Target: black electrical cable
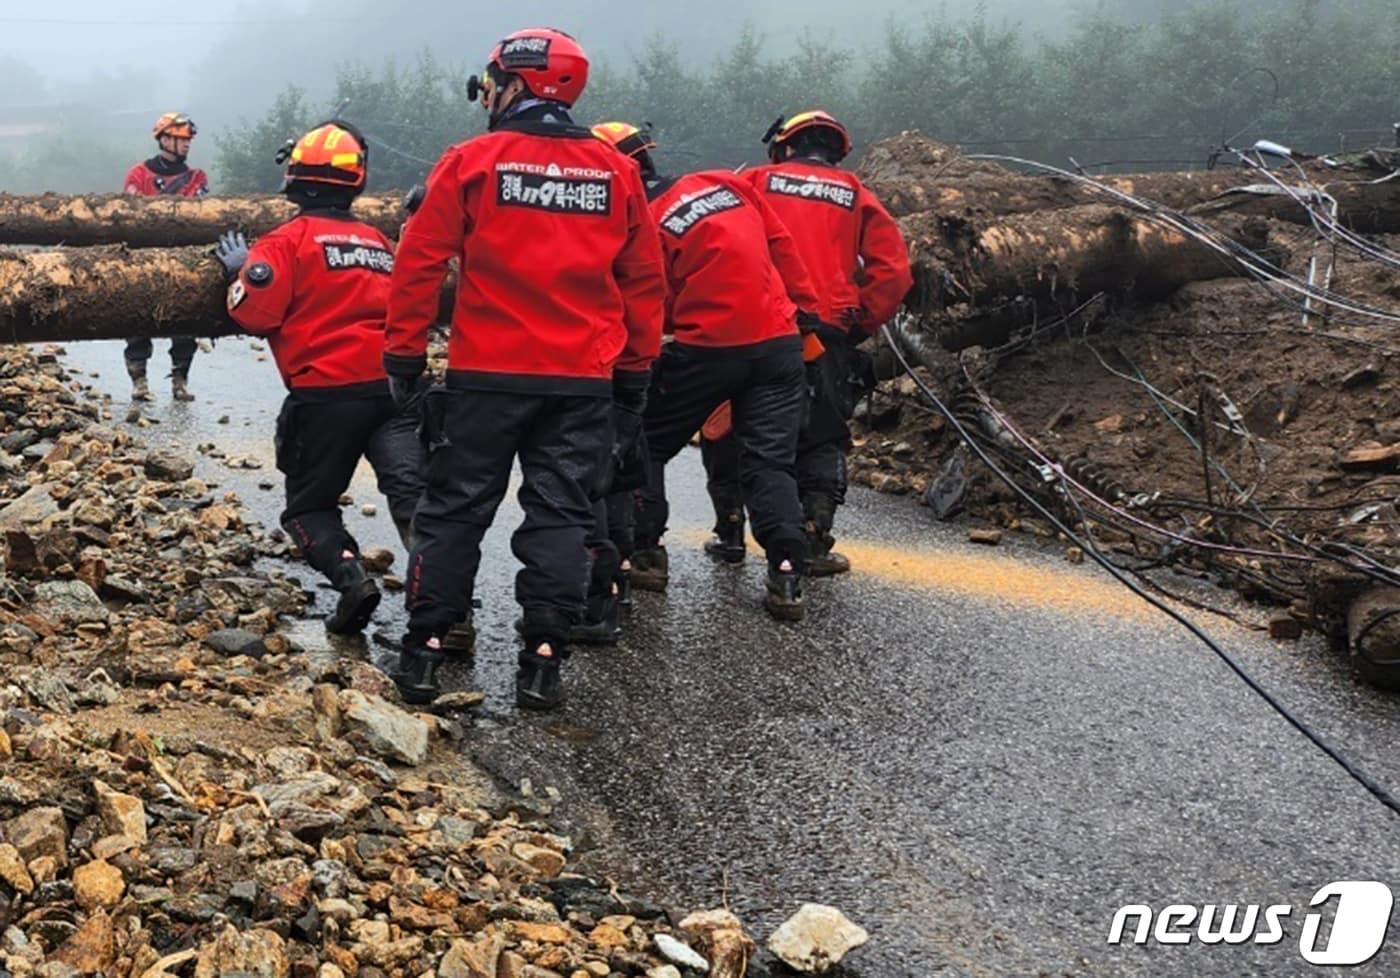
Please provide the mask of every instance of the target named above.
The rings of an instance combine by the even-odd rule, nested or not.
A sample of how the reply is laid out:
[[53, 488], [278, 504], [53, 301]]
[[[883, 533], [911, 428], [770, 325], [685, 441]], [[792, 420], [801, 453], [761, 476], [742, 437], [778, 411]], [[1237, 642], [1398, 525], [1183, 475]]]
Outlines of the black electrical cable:
[[1342, 768], [1350, 777], [1395, 814], [1400, 815], [1400, 801], [1353, 762], [1291, 712], [1256, 680], [1227, 652], [1186, 617], [1151, 595], [1115, 567], [1098, 549], [1092, 539], [1082, 539], [1051, 511], [1007, 475], [972, 438], [959, 420], [929, 385], [915, 373], [894, 335], [886, 324], [882, 331], [894, 354], [915, 385], [937, 408], [962, 439], [991, 471], [998, 478], [1060, 531], [1080, 545], [1095, 561], [1132, 592], [1180, 624], [1210, 649], [1253, 691], [1287, 722]]

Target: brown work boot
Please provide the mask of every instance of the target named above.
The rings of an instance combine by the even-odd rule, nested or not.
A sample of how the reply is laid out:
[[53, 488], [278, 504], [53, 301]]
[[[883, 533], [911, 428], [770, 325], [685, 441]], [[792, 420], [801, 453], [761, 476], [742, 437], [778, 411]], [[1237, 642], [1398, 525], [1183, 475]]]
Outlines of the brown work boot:
[[172, 395], [176, 401], [189, 402], [195, 400], [195, 396], [188, 390], [188, 376], [187, 372], [177, 371], [172, 374]]
[[664, 545], [635, 551], [632, 557], [631, 586], [636, 589], [655, 592], [665, 592], [669, 579], [669, 564], [667, 552]]
[[807, 567], [807, 577], [828, 577], [850, 572], [851, 566], [849, 559], [843, 554], [833, 551], [813, 555], [809, 560]]
[[148, 384], [146, 366], [145, 361], [127, 360], [126, 365], [128, 374], [132, 382], [132, 392], [131, 399], [134, 401], [149, 402], [153, 400]]
[[474, 656], [476, 633], [473, 616], [469, 614], [466, 618], [451, 627], [441, 641], [441, 649], [454, 658], [469, 659]]

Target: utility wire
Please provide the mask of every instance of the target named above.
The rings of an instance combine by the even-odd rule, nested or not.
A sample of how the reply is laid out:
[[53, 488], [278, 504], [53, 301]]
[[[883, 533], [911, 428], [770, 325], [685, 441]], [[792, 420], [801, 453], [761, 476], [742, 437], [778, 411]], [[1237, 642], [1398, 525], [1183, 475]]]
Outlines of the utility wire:
[[[998, 466], [938, 395], [913, 369], [893, 332], [885, 324], [882, 333], [906, 373], [989, 470], [1058, 530], [1074, 541], [1121, 584], [1184, 627], [1216, 655], [1256, 694], [1287, 722], [1337, 764], [1370, 794], [1394, 813], [1400, 816], [1400, 801], [1355, 763], [1289, 710], [1245, 670], [1243, 666], [1192, 621], [1159, 599], [1151, 595], [1104, 556], [1090, 536], [1081, 537]], [[1078, 509], [1078, 503], [1070, 492], [1062, 487], [1064, 493]], [[1063, 477], [1060, 469], [1056, 474]]]

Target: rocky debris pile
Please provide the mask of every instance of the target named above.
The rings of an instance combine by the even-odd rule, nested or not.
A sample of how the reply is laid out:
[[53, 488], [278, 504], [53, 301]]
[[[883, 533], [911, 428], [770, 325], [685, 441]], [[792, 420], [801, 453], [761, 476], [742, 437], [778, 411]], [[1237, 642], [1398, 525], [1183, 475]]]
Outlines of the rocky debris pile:
[[64, 374], [53, 355], [0, 350], [0, 528], [6, 539], [0, 617], [0, 975], [43, 978], [97, 975], [142, 978], [582, 978], [764, 975], [769, 965], [752, 961], [756, 946], [737, 919], [723, 910], [683, 916], [568, 871], [571, 842], [551, 829], [548, 805], [530, 793], [504, 793], [465, 761], [460, 748], [481, 694], [454, 693], [420, 714], [403, 708], [391, 681], [371, 664], [300, 642], [307, 596], [293, 583], [257, 566], [259, 555], [283, 553], [283, 544], [246, 523], [237, 498], [212, 496], [184, 454], [153, 451], [100, 423], [100, 412]]

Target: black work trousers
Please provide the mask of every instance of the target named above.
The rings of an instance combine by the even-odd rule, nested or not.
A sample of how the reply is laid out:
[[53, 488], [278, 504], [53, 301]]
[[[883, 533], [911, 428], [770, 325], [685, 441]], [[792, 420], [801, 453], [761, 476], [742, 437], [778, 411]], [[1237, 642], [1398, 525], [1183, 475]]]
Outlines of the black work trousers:
[[751, 518], [754, 536], [765, 549], [772, 568], [788, 559], [797, 570], [805, 569], [806, 545], [794, 467], [805, 385], [800, 338], [795, 335], [745, 347], [708, 349], [673, 343], [664, 350], [655, 367], [645, 415], [645, 429], [649, 450], [649, 472], [638, 513], [636, 539], [638, 548], [655, 547], [664, 533], [669, 514], [663, 469], [722, 402], [731, 400], [735, 436], [739, 447], [740, 491]]
[[591, 561], [584, 541], [594, 523], [592, 505], [600, 467], [607, 462], [612, 440], [611, 401], [606, 397], [553, 395], [436, 388], [426, 396], [423, 434], [427, 449], [427, 488], [414, 520], [414, 550], [410, 560], [407, 593], [410, 638], [419, 641], [443, 634], [470, 611], [482, 540], [506, 492], [514, 460], [519, 457], [523, 478], [518, 497], [525, 519], [512, 537], [512, 550], [523, 565], [516, 578], [516, 596], [523, 609], [525, 639], [531, 645], [546, 640], [562, 648], [570, 627], [581, 619]]
[[[861, 388], [854, 376], [860, 367], [856, 360], [866, 355], [841, 342], [830, 342], [822, 356], [806, 365], [808, 397], [796, 453], [795, 472], [805, 517], [816, 526], [819, 535], [829, 535], [836, 507], [844, 504], [847, 491], [847, 457], [851, 444], [849, 421]], [[717, 523], [738, 508], [741, 497], [737, 440], [732, 432], [723, 438], [702, 443], [702, 454], [707, 475], [707, 487], [715, 507]]]
[[[173, 372], [188, 374], [197, 349], [197, 340], [192, 337], [172, 337], [170, 341], [170, 354]], [[153, 356], [154, 344], [150, 337], [127, 339], [123, 356], [126, 361], [144, 364]]]
[[387, 500], [391, 516], [401, 532], [408, 527], [423, 491], [422, 452], [416, 415], [397, 411], [389, 394], [353, 390], [294, 390], [287, 396], [277, 421], [276, 446], [277, 467], [285, 474], [286, 505], [280, 522], [313, 567], [330, 577], [346, 550], [358, 554], [358, 545], [344, 525], [338, 500], [348, 487], [361, 457], [368, 459], [375, 472], [379, 490]]

